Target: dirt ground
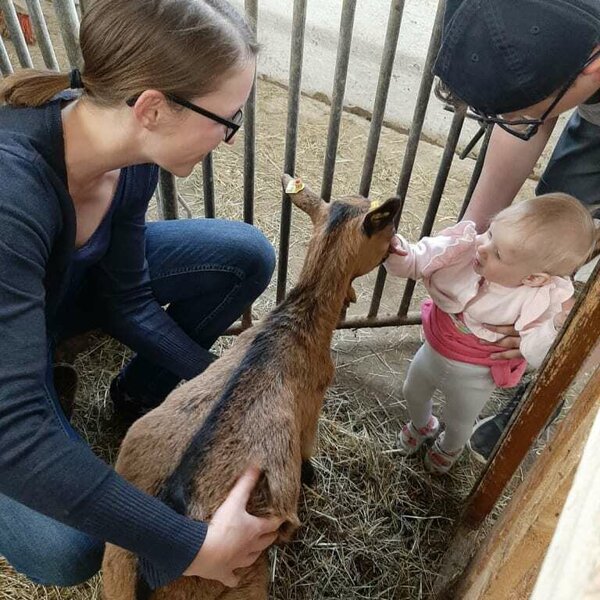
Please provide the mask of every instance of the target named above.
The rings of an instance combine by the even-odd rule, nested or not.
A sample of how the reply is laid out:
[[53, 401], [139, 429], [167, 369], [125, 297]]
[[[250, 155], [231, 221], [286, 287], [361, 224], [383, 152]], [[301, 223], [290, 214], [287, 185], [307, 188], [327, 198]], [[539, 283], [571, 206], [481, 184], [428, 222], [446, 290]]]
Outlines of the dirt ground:
[[[432, 587], [455, 518], [481, 467], [466, 452], [453, 472], [445, 477], [432, 477], [425, 472], [420, 459], [402, 459], [394, 452], [394, 440], [406, 413], [400, 390], [406, 369], [421, 340], [419, 326], [338, 331], [334, 336], [333, 353], [337, 368], [335, 382], [327, 397], [319, 432], [319, 446], [315, 459], [318, 477], [317, 487], [303, 492], [301, 515], [304, 525], [295, 541], [285, 548], [272, 550], [271, 597], [278, 600], [337, 600], [355, 598], [379, 598], [389, 600], [414, 600], [431, 597]], [[258, 92], [255, 223], [278, 248], [281, 198], [279, 179], [284, 161], [287, 89], [259, 79]], [[115, 459], [120, 433], [115, 427], [106, 388], [126, 360], [129, 353], [109, 338], [98, 337], [77, 363], [82, 383], [73, 422], [98, 453], [111, 462]], [[316, 189], [320, 189], [330, 106], [303, 96], [301, 104], [296, 173]], [[442, 153], [441, 148], [421, 142], [400, 227], [402, 235], [417, 240]], [[357, 192], [370, 122], [363, 118], [346, 112], [342, 122], [333, 196]], [[232, 148], [221, 147], [214, 153], [217, 218], [242, 218], [243, 166], [243, 133]], [[77, 588], [66, 590], [34, 586], [0, 560], [0, 600], [93, 600], [100, 597], [100, 576]], [[407, 139], [404, 134], [383, 128], [370, 197], [383, 198], [395, 193]], [[455, 158], [435, 225], [436, 230], [455, 222], [475, 162]], [[300, 267], [309, 230], [308, 218], [294, 211], [292, 222], [289, 281], [292, 286]], [[203, 216], [201, 167], [186, 180], [179, 182], [179, 189], [196, 218]], [[358, 303], [349, 310], [349, 316], [366, 315], [376, 274], [372, 273], [357, 282]], [[396, 314], [405, 282], [388, 280], [379, 314]], [[275, 281], [253, 308], [258, 318], [275, 304]], [[417, 310], [425, 291], [418, 284], [411, 310]], [[532, 194], [534, 182], [527, 182], [523, 195]], [[218, 352], [232, 343], [227, 337], [219, 343]], [[155, 207], [148, 218], [157, 218]]]

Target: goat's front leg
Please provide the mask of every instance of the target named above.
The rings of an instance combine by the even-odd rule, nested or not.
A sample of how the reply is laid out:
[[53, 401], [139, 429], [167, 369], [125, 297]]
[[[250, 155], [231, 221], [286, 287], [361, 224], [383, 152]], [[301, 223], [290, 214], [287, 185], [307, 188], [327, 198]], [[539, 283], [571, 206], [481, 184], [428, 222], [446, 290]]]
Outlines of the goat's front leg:
[[[318, 425], [318, 412], [316, 417], [307, 423], [302, 431], [301, 448], [301, 456], [302, 460], [301, 467], [301, 484], [311, 487], [316, 483], [316, 473], [313, 465], [310, 459], [313, 455], [314, 451], [316, 434]], [[322, 397], [319, 403], [322, 404]]]

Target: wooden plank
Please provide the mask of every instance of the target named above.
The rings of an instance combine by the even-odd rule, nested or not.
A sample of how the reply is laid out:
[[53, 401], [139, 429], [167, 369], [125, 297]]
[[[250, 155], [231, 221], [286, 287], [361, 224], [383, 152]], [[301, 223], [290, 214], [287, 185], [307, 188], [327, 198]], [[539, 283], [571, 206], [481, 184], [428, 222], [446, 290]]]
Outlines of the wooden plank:
[[550, 418], [600, 336], [600, 267], [599, 263], [569, 317], [563, 334], [558, 338], [543, 364], [536, 381], [524, 398], [520, 410], [516, 412], [504, 433], [495, 452], [486, 466], [467, 501], [461, 520], [464, 526], [476, 528], [490, 512], [532, 445]]
[[[600, 368], [597, 369], [562, 423], [557, 426], [556, 433], [519, 487], [505, 510], [457, 583], [446, 588], [438, 597], [466, 600], [517, 600], [529, 598], [575, 475], [592, 423], [600, 405]], [[600, 526], [600, 504], [597, 500], [600, 486], [598, 448], [600, 434], [598, 439], [590, 437], [589, 447], [594, 449], [596, 470], [594, 474], [598, 488], [590, 491], [589, 502], [595, 501], [595, 517]], [[572, 552], [578, 542], [573, 538], [572, 545], [563, 549], [557, 548], [557, 562], [565, 559], [564, 554]], [[596, 539], [596, 547], [600, 548], [599, 529], [588, 526], [589, 534]], [[582, 597], [577, 595], [561, 596], [549, 596], [546, 589], [537, 599]], [[459, 533], [465, 540], [469, 540], [469, 528]], [[455, 540], [449, 552], [453, 552], [460, 540]], [[586, 547], [582, 544], [579, 552], [586, 553]], [[566, 589], [573, 590], [571, 584], [567, 582]]]
[[[588, 440], [572, 486], [569, 493], [532, 595], [530, 600], [558, 600], [580, 598], [588, 600], [600, 598], [600, 455], [600, 413], [597, 413], [593, 427]], [[600, 382], [596, 382], [596, 399], [600, 398]]]

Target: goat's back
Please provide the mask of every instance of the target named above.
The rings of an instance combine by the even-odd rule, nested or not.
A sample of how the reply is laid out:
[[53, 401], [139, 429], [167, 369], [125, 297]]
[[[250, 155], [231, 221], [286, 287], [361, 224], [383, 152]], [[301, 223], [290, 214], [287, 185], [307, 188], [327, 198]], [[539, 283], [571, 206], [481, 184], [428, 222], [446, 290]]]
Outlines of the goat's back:
[[[304, 414], [300, 419], [296, 404], [297, 398], [310, 397], [310, 382], [322, 392], [330, 381], [333, 369], [324, 367], [324, 358], [331, 362], [328, 346], [324, 356], [315, 351], [307, 355], [308, 349], [297, 342], [287, 327], [273, 335], [264, 322], [239, 336], [232, 348], [202, 374], [173, 391], [164, 403], [134, 424], [124, 439], [115, 469], [137, 487], [160, 498], [180, 512], [198, 520], [207, 520], [222, 503], [242, 471], [252, 463], [265, 470], [249, 501], [248, 511], [258, 516], [278, 515], [288, 522], [282, 530], [282, 538], [287, 538], [298, 524], [296, 509], [300, 486], [301, 438]], [[108, 546], [104, 562], [106, 595], [109, 600], [134, 600], [136, 596], [128, 594], [136, 575], [136, 562], [131, 554], [113, 546]], [[165, 593], [170, 600], [209, 599], [217, 596], [225, 588], [214, 582], [184, 578], [154, 593], [153, 600], [159, 600]], [[315, 373], [314, 362], [321, 365], [321, 376]], [[308, 411], [318, 418], [319, 405]]]

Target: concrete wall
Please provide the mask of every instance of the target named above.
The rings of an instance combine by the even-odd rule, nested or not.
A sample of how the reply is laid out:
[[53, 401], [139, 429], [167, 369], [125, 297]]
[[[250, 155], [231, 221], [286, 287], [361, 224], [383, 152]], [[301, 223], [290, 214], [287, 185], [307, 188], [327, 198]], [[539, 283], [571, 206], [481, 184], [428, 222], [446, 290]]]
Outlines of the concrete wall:
[[[409, 129], [411, 122], [437, 6], [439, 0], [405, 0], [403, 16], [386, 111], [386, 120], [398, 128]], [[358, 0], [344, 106], [357, 107], [372, 111], [390, 8], [391, 0]], [[302, 85], [303, 91], [309, 94], [321, 93], [331, 98], [343, 0], [308, 0]], [[293, 0], [259, 0], [258, 38], [263, 47], [259, 62], [259, 73], [287, 85], [289, 74]], [[423, 130], [424, 135], [440, 144], [444, 144], [452, 114], [443, 110], [441, 103], [432, 96]], [[468, 122], [464, 127], [459, 147], [464, 146], [477, 129], [476, 123]], [[243, 11], [244, 0], [231, 0]]]

